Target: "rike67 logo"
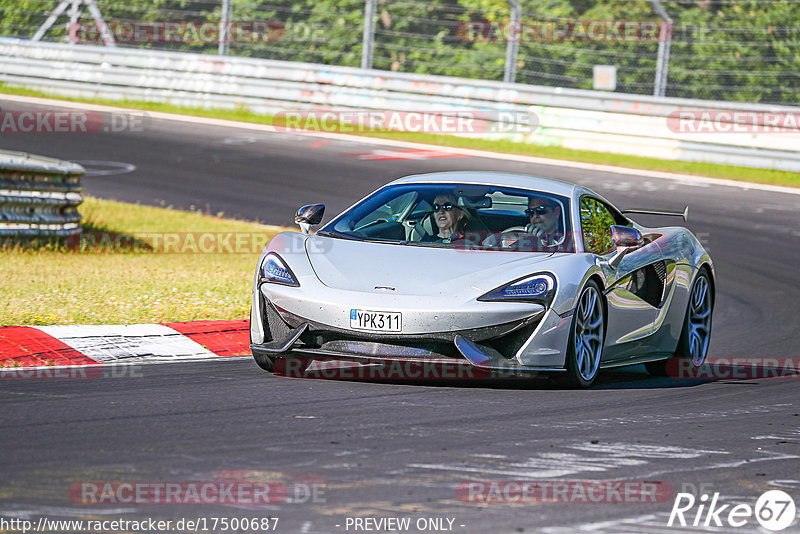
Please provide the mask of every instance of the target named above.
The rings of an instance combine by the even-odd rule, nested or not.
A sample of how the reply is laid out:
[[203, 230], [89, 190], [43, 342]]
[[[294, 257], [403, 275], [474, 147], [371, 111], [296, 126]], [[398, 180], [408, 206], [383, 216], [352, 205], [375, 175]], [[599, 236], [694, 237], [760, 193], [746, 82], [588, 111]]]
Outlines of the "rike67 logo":
[[757, 500], [754, 507], [748, 504], [741, 503], [735, 505], [719, 503], [719, 493], [715, 492], [709, 502], [709, 494], [703, 494], [698, 500], [692, 493], [677, 493], [667, 525], [679, 527], [741, 527], [746, 525], [754, 519], [764, 528], [773, 531], [782, 531], [791, 525], [795, 520], [796, 509], [794, 501], [786, 492], [779, 490], [769, 490], [762, 494]]

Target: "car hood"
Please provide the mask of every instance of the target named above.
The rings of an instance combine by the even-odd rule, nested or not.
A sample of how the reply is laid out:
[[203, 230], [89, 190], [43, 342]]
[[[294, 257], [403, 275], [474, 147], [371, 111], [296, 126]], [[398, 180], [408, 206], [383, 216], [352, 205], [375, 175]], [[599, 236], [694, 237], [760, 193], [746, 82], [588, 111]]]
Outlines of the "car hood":
[[365, 242], [317, 236], [311, 236], [306, 242], [306, 252], [310, 263], [316, 275], [324, 285], [340, 289], [358, 291], [386, 291], [394, 294], [433, 295], [462, 293], [468, 288], [481, 294], [518, 277], [533, 272], [529, 266], [551, 259], [554, 254], [453, 249], [433, 247]]

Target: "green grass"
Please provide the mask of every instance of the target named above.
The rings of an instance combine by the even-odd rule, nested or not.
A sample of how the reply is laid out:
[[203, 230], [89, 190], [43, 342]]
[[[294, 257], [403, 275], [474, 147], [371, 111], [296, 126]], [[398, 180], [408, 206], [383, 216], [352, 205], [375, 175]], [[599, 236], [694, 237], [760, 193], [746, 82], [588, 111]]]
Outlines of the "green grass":
[[[363, 132], [351, 132], [358, 135], [460, 148], [466, 148], [496, 152], [610, 165], [639, 169], [669, 172], [767, 184], [800, 187], [800, 173], [713, 164], [661, 160], [651, 158], [573, 150], [557, 147], [548, 147], [507, 141], [489, 140], [420, 133], [386, 132]], [[59, 97], [34, 90], [16, 88], [0, 84], [0, 93], [51, 98], [163, 112], [198, 116], [255, 123], [281, 125], [282, 121], [278, 118], [253, 113], [243, 108], [235, 110], [190, 108], [161, 103], [99, 99], [83, 99]]]
[[[277, 232], [276, 228], [197, 213], [113, 202], [88, 197], [79, 209], [84, 217], [84, 232], [95, 237], [93, 246], [81, 246], [80, 242], [66, 244], [7, 245], [0, 250], [0, 325], [97, 324], [115, 324], [224, 319], [246, 319], [249, 312], [251, 283], [259, 252], [268, 239]], [[203, 235], [211, 236], [219, 246], [210, 253], [203, 253], [200, 248], [191, 246], [187, 232], [198, 242]], [[166, 236], [177, 236], [178, 243], [164, 244]], [[204, 243], [205, 250], [211, 250], [208, 239]], [[240, 246], [236, 247], [236, 236], [240, 236]], [[230, 238], [230, 246], [224, 246], [226, 238]], [[144, 244], [132, 247], [134, 241]]]

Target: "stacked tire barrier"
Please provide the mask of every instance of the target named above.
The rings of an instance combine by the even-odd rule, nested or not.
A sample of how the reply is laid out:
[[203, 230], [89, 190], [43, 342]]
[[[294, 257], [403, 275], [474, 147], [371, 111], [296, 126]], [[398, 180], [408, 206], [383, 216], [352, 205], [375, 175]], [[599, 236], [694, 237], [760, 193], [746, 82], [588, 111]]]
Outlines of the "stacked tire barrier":
[[83, 167], [77, 164], [37, 155], [0, 150], [0, 240], [24, 238], [66, 238], [81, 231], [81, 216], [76, 208], [83, 202], [80, 178], [85, 172]]
[[200, 108], [245, 109], [261, 114], [275, 114], [285, 110], [331, 109], [408, 111], [448, 115], [464, 110], [478, 111], [503, 120], [479, 133], [479, 137], [579, 150], [800, 172], [800, 107], [653, 97], [609, 92], [567, 89], [488, 81], [238, 57], [86, 45], [73, 45], [0, 38], [0, 82], [65, 96], [158, 102]]

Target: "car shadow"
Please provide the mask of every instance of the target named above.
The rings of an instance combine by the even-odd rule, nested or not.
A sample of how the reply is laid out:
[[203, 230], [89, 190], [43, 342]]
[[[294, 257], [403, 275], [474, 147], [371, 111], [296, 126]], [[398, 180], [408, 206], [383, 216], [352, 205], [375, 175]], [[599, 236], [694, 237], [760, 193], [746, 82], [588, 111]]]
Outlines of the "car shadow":
[[[465, 363], [455, 363], [443, 365], [421, 361], [396, 361], [358, 362], [311, 356], [287, 356], [276, 359], [273, 372], [276, 376], [289, 379], [316, 380], [329, 380], [438, 387], [528, 390], [568, 390], [577, 388], [561, 385], [555, 375], [524, 376], [494, 373], [475, 368]], [[659, 389], [695, 387], [715, 380], [704, 378], [688, 378], [654, 377], [648, 374], [642, 364], [601, 372], [591, 389], [596, 390], [619, 389]]]

